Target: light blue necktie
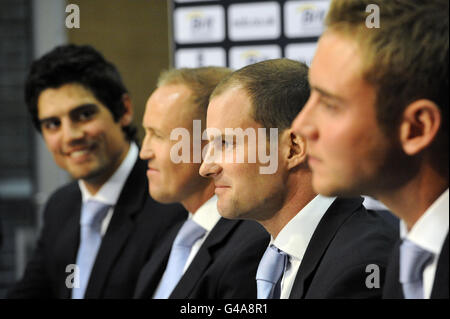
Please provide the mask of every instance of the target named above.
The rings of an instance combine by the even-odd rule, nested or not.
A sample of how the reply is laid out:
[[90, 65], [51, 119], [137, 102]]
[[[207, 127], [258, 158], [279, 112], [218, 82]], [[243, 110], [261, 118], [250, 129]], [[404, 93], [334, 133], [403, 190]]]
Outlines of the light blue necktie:
[[401, 282], [405, 299], [424, 299], [423, 290], [423, 272], [428, 263], [432, 261], [433, 257], [433, 253], [430, 252], [413, 243], [412, 241], [405, 239], [400, 246], [400, 282]]
[[205, 234], [206, 230], [191, 219], [188, 219], [183, 225], [179, 231], [173, 243], [167, 266], [162, 278], [159, 286], [153, 298], [156, 299], [167, 299], [170, 295], [182, 276], [183, 274], [183, 270], [191, 250], [194, 243]]
[[279, 299], [281, 291], [281, 282], [282, 274], [284, 273], [288, 259], [288, 255], [271, 244], [266, 250], [259, 264], [256, 277], [257, 285], [257, 299]]
[[109, 209], [110, 205], [93, 200], [89, 200], [83, 204], [80, 223], [81, 227], [80, 244], [78, 251], [76, 264], [79, 268], [79, 288], [74, 287], [72, 291], [72, 299], [83, 299], [93, 265], [102, 239], [101, 232], [101, 224]]

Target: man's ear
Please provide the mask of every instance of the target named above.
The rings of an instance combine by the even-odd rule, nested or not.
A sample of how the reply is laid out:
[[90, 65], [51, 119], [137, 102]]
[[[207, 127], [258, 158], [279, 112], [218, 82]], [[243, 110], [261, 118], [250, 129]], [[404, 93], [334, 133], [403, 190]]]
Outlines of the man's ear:
[[133, 111], [132, 102], [130, 97], [128, 93], [124, 93], [122, 96], [122, 100], [125, 110], [125, 111], [120, 120], [120, 123], [122, 127], [125, 127], [131, 124], [133, 117]]
[[306, 158], [306, 139], [296, 133], [290, 128], [285, 130], [282, 134], [282, 138], [281, 139], [285, 148], [283, 154], [288, 169], [294, 168], [300, 165], [305, 162]]
[[405, 153], [409, 155], [415, 155], [430, 146], [436, 136], [442, 121], [440, 109], [435, 103], [427, 99], [421, 99], [413, 102], [407, 106], [403, 113], [403, 114], [400, 126], [400, 142]]

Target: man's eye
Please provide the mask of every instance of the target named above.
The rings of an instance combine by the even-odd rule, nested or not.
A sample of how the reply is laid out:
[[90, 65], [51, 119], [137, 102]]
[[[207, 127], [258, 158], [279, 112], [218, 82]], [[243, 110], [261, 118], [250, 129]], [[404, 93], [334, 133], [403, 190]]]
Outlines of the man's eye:
[[327, 109], [332, 110], [336, 110], [337, 108], [337, 106], [335, 104], [327, 102], [322, 99], [321, 101], [320, 99], [320, 104], [326, 108]]
[[60, 125], [60, 121], [58, 120], [46, 120], [41, 123], [41, 127], [47, 130], [53, 130], [59, 127]]
[[78, 119], [82, 121], [88, 120], [88, 119], [92, 118], [92, 117], [95, 112], [94, 112], [90, 110], [85, 110], [81, 112], [78, 115]]

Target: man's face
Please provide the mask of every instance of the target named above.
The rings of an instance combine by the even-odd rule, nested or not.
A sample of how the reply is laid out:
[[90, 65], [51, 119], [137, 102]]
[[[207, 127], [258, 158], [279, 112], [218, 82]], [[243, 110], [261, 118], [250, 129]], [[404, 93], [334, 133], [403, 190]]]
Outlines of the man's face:
[[94, 97], [91, 91], [76, 83], [64, 85], [58, 88], [48, 88], [41, 93], [38, 99], [38, 117], [41, 124], [42, 134], [48, 148], [52, 154], [57, 165], [68, 172], [74, 179], [82, 179], [88, 182], [103, 183], [113, 174], [127, 154], [129, 144], [124, 135], [121, 127], [130, 124], [124, 116], [119, 122], [115, 122], [112, 114], [107, 107]]
[[[210, 102], [207, 114], [207, 129], [217, 129], [216, 133], [208, 134], [210, 142], [209, 152], [202, 165], [200, 171], [201, 176], [213, 178], [215, 186], [215, 192], [218, 197], [218, 210], [223, 217], [232, 218], [252, 219], [260, 221], [271, 217], [279, 208], [283, 200], [284, 186], [283, 173], [280, 167], [272, 174], [260, 174], [260, 166], [266, 166], [259, 161], [258, 152], [260, 145], [249, 142], [249, 138], [245, 138], [240, 142], [236, 138], [232, 144], [227, 143], [226, 128], [231, 129], [240, 128], [244, 131], [250, 129], [255, 130], [257, 139], [263, 139], [263, 147], [268, 150], [268, 143], [265, 136], [257, 136], [258, 129], [263, 127], [251, 117], [251, 102], [245, 90], [239, 87], [234, 87], [215, 97]], [[212, 152], [215, 142], [222, 148], [221, 156], [215, 158]], [[256, 152], [256, 162], [249, 164], [249, 156], [250, 152]], [[243, 162], [236, 161], [238, 152], [243, 152], [244, 156]], [[280, 156], [277, 150], [275, 156]], [[230, 156], [226, 155], [228, 150]]]
[[[185, 85], [178, 84], [176, 85], [165, 85], [156, 89], [147, 101], [145, 113], [143, 119], [143, 126], [146, 132], [139, 157], [148, 162], [147, 176], [149, 181], [149, 192], [154, 199], [162, 203], [184, 202], [199, 191], [209, 181], [197, 174], [201, 163], [193, 163], [192, 159], [187, 163], [175, 163], [171, 158], [171, 150], [180, 140], [170, 140], [171, 130], [182, 128], [187, 130], [192, 138], [193, 122], [195, 118], [195, 107], [192, 101], [192, 91]], [[190, 154], [193, 154], [192, 141], [190, 137]]]
[[327, 196], [336, 195], [374, 194], [389, 180], [382, 177], [391, 175], [395, 159], [393, 148], [397, 136], [387, 137], [381, 130], [377, 122], [375, 109], [376, 93], [374, 87], [370, 85], [361, 77], [361, 54], [355, 41], [344, 37], [336, 33], [327, 32], [321, 38], [309, 72], [309, 79], [312, 90], [311, 96], [303, 109], [293, 123], [293, 130], [307, 138], [308, 146], [309, 164], [313, 172], [313, 186], [316, 191]]

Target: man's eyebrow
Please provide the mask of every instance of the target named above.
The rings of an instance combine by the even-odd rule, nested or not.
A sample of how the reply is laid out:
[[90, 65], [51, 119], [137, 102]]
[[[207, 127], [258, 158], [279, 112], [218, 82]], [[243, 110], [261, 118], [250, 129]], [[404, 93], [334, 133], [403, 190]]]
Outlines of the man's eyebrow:
[[318, 92], [320, 95], [326, 98], [336, 100], [340, 102], [343, 102], [344, 100], [343, 98], [328, 92], [325, 90], [315, 86], [311, 86], [311, 89]]
[[58, 117], [56, 116], [51, 116], [49, 117], [43, 118], [39, 118], [38, 121], [41, 126], [45, 124], [47, 122], [53, 121], [58, 119]]
[[87, 109], [95, 109], [95, 111], [98, 107], [98, 105], [94, 103], [86, 103], [78, 106], [71, 110], [70, 110], [69, 114], [71, 115], [75, 115], [80, 112], [84, 111]]
[[[92, 108], [96, 108], [98, 107], [96, 104], [92, 103], [84, 103], [86, 104], [82, 104], [69, 111], [70, 116], [72, 116], [83, 110]], [[50, 120], [53, 120], [58, 118], [60, 116], [56, 115], [51, 115], [53, 116], [43, 117], [38, 119], [40, 123]]]
[[160, 135], [165, 135], [164, 132], [157, 128], [153, 126], [150, 126], [142, 124], [142, 127], [146, 130], [150, 131], [150, 132], [159, 134]]

